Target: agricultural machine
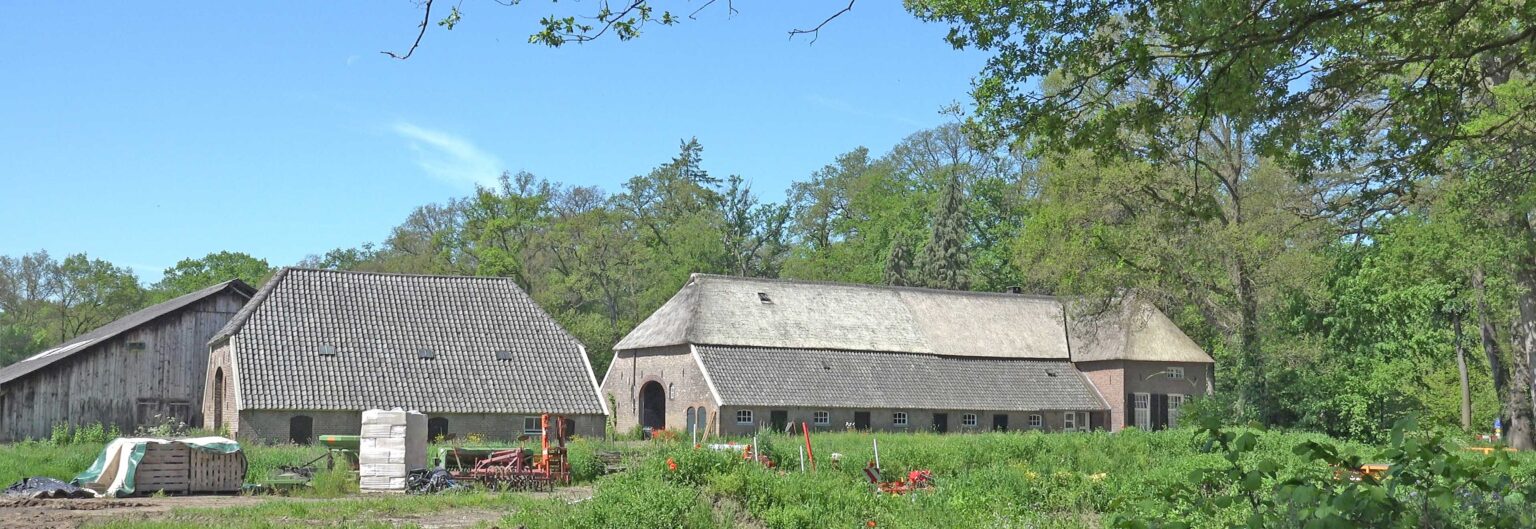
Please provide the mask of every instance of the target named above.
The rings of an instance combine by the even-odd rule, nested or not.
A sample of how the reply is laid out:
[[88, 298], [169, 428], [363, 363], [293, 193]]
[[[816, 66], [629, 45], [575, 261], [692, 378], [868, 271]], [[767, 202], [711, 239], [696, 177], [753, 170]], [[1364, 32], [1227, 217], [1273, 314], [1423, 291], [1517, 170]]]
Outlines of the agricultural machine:
[[565, 443], [569, 421], [562, 416], [546, 414], [541, 416], [541, 451], [536, 455], [532, 449], [519, 447], [507, 449], [449, 447], [441, 449], [436, 460], [437, 466], [446, 470], [453, 480], [477, 482], [493, 490], [551, 490], [556, 484], [568, 484], [571, 478]]

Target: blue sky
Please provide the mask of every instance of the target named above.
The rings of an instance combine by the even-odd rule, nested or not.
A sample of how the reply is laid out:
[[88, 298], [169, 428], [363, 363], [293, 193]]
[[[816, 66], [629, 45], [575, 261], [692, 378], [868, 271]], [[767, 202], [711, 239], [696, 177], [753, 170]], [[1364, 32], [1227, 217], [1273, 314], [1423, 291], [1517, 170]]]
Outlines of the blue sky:
[[[453, 32], [433, 26], [413, 58], [398, 62], [378, 52], [408, 48], [422, 13], [410, 0], [305, 2], [15, 2], [0, 19], [0, 152], [0, 255], [46, 249], [57, 256], [80, 252], [131, 267], [149, 282], [178, 260], [221, 250], [243, 251], [284, 266], [311, 254], [381, 239], [416, 206], [466, 194], [506, 170], [526, 170], [548, 179], [611, 189], [674, 155], [680, 139], [696, 135], [705, 147], [705, 168], [717, 175], [741, 174], [766, 198], [780, 200], [787, 185], [861, 144], [882, 153], [912, 131], [944, 123], [939, 107], [968, 100], [969, 82], [986, 57], [953, 50], [941, 40], [948, 28], [916, 21], [895, 1], [863, 2], [824, 29], [818, 41], [786, 39], [789, 28], [812, 26], [841, 6], [832, 1], [736, 2], [738, 14], [728, 17], [722, 2], [676, 27], [652, 27], [635, 42], [611, 40], [552, 49], [525, 43], [538, 18], [558, 10], [593, 9], [595, 2], [527, 2], [507, 8], [489, 0], [466, 0], [463, 21]], [[699, 1], [672, 3], [685, 10]]]

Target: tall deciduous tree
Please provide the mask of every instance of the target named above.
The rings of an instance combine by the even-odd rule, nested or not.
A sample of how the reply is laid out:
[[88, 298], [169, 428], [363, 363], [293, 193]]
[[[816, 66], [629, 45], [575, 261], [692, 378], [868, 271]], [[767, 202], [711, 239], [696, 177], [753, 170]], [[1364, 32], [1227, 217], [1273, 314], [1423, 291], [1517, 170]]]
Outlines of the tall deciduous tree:
[[219, 251], [196, 259], [190, 258], [181, 260], [175, 265], [165, 270], [161, 281], [157, 282], [152, 290], [154, 301], [161, 301], [199, 290], [232, 279], [239, 279], [255, 287], [259, 287], [274, 271], [266, 260], [256, 258], [241, 252]]

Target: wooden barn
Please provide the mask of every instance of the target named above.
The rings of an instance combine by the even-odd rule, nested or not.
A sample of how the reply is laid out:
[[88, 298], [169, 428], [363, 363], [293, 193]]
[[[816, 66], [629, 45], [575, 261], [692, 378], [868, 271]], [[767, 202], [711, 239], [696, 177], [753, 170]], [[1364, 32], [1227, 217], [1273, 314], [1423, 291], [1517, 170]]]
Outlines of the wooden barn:
[[473, 435], [505, 439], [538, 432], [540, 414], [562, 414], [571, 420], [577, 435], [601, 436], [607, 412], [583, 346], [508, 278], [412, 275], [287, 268], [275, 275], [211, 341], [204, 414], [207, 428], [224, 428], [241, 438], [305, 444], [324, 434], [359, 434], [362, 410], [399, 407], [427, 413], [429, 438]]
[[232, 318], [254, 293], [253, 287], [233, 279], [135, 312], [0, 370], [0, 442], [47, 438], [55, 424], [84, 425], [95, 423], [117, 427], [127, 434], [140, 427], [159, 423], [169, 417], [194, 425], [202, 424], [203, 385], [208, 362], [207, 341]]

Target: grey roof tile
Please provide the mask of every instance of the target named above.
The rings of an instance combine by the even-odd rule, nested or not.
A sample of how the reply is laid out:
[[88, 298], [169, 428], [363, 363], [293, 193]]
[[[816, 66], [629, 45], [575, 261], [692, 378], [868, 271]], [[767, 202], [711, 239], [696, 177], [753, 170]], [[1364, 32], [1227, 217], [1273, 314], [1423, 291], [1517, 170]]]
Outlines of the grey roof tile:
[[[600, 414], [605, 412], [581, 344], [532, 301], [510, 278], [404, 275], [289, 268], [280, 271], [213, 340], [233, 339], [243, 409], [360, 409], [397, 406], [435, 413], [537, 413]], [[433, 349], [432, 359], [418, 358], [418, 348]], [[321, 345], [334, 346], [336, 355], [319, 355]], [[496, 351], [512, 351], [511, 360], [497, 360]]]
[[1013, 359], [945, 356], [889, 352], [698, 345], [696, 349], [725, 406], [771, 406], [1021, 411], [1046, 410], [1102, 410], [1106, 406], [1068, 360]]

